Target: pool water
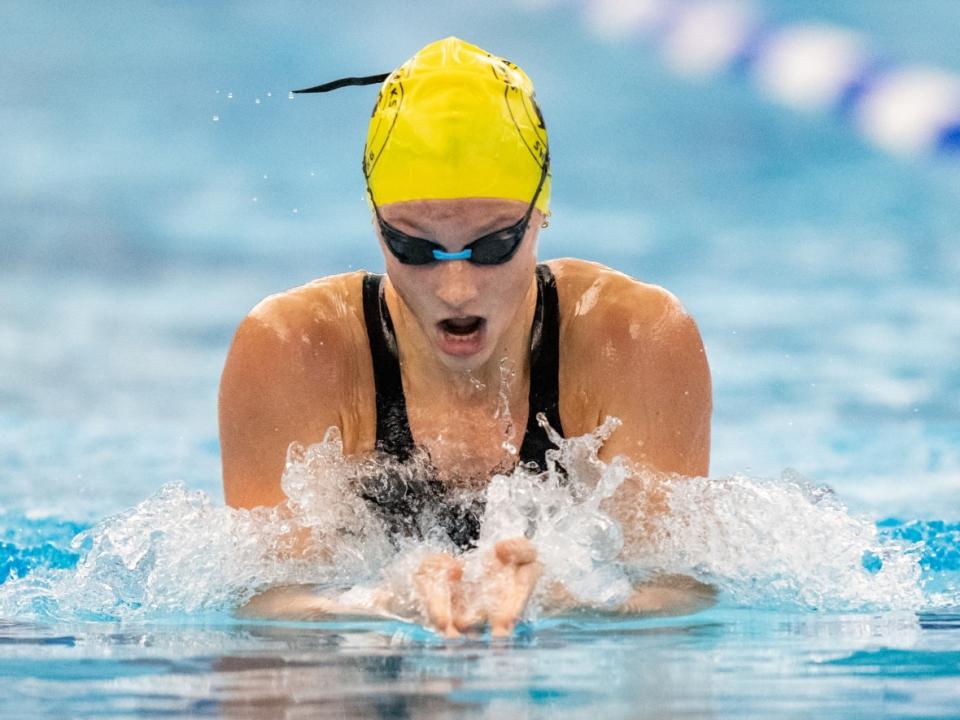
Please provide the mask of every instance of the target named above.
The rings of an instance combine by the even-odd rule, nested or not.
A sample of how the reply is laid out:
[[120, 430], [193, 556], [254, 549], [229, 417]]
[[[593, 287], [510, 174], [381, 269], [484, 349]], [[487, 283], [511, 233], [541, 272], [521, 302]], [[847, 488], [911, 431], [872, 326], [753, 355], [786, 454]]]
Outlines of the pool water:
[[[67, 8], [42, 2], [7, 7], [0, 63], [6, 99], [0, 109], [0, 580], [0, 674], [7, 680], [0, 715], [71, 717], [101, 715], [606, 717], [960, 717], [960, 437], [960, 163], [955, 159], [894, 159], [867, 146], [836, 117], [794, 114], [768, 103], [737, 76], [693, 84], [670, 75], [650, 48], [593, 34], [577, 3], [484, 3], [472, 8], [372, 1], [361, 7], [231, 5]], [[271, 579], [325, 580], [322, 568], [264, 568], [248, 529], [271, 524], [222, 507], [216, 421], [217, 380], [232, 333], [243, 314], [264, 296], [332, 272], [383, 268], [367, 219], [358, 160], [374, 95], [368, 87], [288, 101], [287, 89], [390, 69], [426, 42], [451, 33], [505, 54], [533, 76], [550, 131], [554, 194], [552, 226], [541, 235], [540, 257], [581, 256], [674, 291], [700, 324], [713, 372], [715, 403], [711, 480], [676, 488], [676, 522], [697, 523], [704, 502], [714, 509], [709, 523], [648, 562], [704, 575], [721, 589], [720, 605], [701, 614], [667, 620], [533, 619], [508, 641], [443, 642], [414, 625], [391, 623], [255, 623], [234, 619], [230, 611], [254, 587]], [[930, 62], [960, 72], [960, 46], [947, 40], [960, 15], [951, 3], [777, 2], [760, 5], [772, 19], [822, 19], [854, 28], [904, 62]]]
[[584, 619], [559, 620], [520, 632], [511, 641], [440, 643], [415, 627], [401, 624], [246, 624], [219, 617], [195, 617], [174, 623], [65, 625], [54, 628], [14, 622], [0, 628], [7, 692], [0, 706], [3, 715], [23, 717], [44, 713], [59, 717], [118, 715], [252, 717], [433, 717], [438, 718], [485, 717], [576, 718], [599, 713], [606, 717], [639, 718], [686, 717], [957, 717], [958, 616], [828, 615], [719, 608], [695, 617], [655, 622], [607, 622]]

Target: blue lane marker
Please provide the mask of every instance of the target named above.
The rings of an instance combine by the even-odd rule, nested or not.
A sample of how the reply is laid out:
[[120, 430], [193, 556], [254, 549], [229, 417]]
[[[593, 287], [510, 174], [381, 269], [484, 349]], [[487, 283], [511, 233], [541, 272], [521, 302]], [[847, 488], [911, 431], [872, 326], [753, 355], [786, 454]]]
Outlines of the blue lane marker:
[[937, 140], [937, 149], [942, 152], [947, 153], [960, 153], [960, 118], [958, 120], [944, 128], [939, 134]]
[[[760, 81], [762, 91], [788, 107], [805, 109], [808, 105], [833, 112], [840, 120], [855, 121], [858, 111], [867, 111], [870, 127], [853, 128], [876, 146], [899, 155], [924, 151], [960, 157], [960, 120], [957, 102], [960, 73], [920, 64], [901, 69], [896, 62], [865, 47], [865, 37], [829, 23], [775, 22], [752, 12], [749, 0], [729, 0], [704, 13], [700, 0], [648, 0], [639, 6], [651, 11], [630, 15], [616, 9], [625, 4], [606, 1], [580, 3], [603, 25], [611, 23], [611, 35], [625, 37], [629, 34], [646, 39], [670, 57], [676, 52], [682, 63], [693, 62], [690, 71], [717, 75], [722, 68], [734, 75]], [[835, 46], [840, 66], [825, 74], [801, 72], [791, 66], [807, 55], [812, 59]], [[730, 37], [720, 37], [727, 44], [706, 54], [693, 44], [697, 33], [706, 34], [730, 32]], [[782, 73], [784, 77], [752, 77], [758, 64], [772, 71]], [[912, 106], [919, 101], [930, 105], [929, 112], [916, 113]], [[892, 133], [882, 130], [890, 126], [902, 129]], [[716, 17], [723, 19], [719, 27], [714, 27]], [[772, 58], [775, 64], [767, 68], [766, 61]], [[627, 33], [617, 32], [618, 22]], [[941, 123], [946, 112], [950, 123]]]
[[762, 54], [767, 42], [773, 34], [775, 28], [771, 23], [763, 22], [750, 30], [743, 44], [738, 50], [730, 62], [729, 67], [733, 74], [739, 76], [746, 76], [754, 65], [757, 58]]
[[842, 118], [846, 119], [850, 118], [862, 100], [870, 94], [884, 75], [896, 69], [890, 61], [877, 59], [870, 60], [861, 73], [843, 88], [835, 104], [835, 111]]

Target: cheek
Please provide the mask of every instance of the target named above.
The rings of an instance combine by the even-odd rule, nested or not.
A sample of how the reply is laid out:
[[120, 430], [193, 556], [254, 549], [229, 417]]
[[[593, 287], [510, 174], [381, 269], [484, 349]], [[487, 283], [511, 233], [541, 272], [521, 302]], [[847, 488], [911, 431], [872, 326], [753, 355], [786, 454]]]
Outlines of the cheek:
[[390, 275], [394, 288], [407, 306], [419, 315], [427, 301], [425, 300], [429, 295], [429, 290], [425, 283], [409, 273], [399, 273]]
[[494, 299], [499, 324], [509, 325], [521, 307], [529, 289], [531, 280], [535, 272], [535, 260], [531, 259], [529, 261], [525, 260], [522, 264], [518, 262], [517, 267], [511, 267], [511, 273], [508, 279], [501, 278], [496, 283], [492, 280], [486, 296]]
[[437, 313], [435, 297], [436, 297], [432, 274], [425, 268], [404, 265], [393, 259], [386, 262], [386, 269], [394, 289], [405, 305], [412, 313], [417, 322], [421, 324]]

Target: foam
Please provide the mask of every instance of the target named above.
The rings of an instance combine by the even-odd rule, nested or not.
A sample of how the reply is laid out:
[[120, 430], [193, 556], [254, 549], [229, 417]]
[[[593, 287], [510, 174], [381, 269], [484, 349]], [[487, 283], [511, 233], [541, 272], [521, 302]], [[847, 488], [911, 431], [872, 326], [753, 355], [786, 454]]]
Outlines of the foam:
[[[728, 601], [746, 606], [830, 610], [904, 610], [958, 602], [954, 592], [924, 596], [919, 562], [924, 544], [882, 535], [871, 520], [852, 515], [832, 492], [787, 472], [779, 481], [738, 475], [714, 479], [656, 475], [634, 469], [620, 458], [606, 464], [598, 458], [599, 448], [620, 423], [610, 417], [595, 432], [566, 440], [549, 431], [558, 448], [547, 453], [548, 470], [541, 474], [524, 467], [493, 477], [487, 489], [478, 550], [467, 557], [465, 577], [479, 579], [484, 555], [500, 540], [524, 535], [535, 545], [544, 570], [540, 589], [560, 581], [582, 603], [600, 610], [616, 608], [631, 593], [631, 581], [658, 573], [681, 573], [716, 584]], [[72, 548], [81, 555], [74, 571], [46, 567], [0, 586], [0, 615], [69, 618], [135, 618], [157, 614], [232, 609], [267, 587], [286, 584], [319, 584], [329, 587], [355, 587], [342, 599], [363, 604], [375, 586], [386, 583], [410, 617], [417, 618], [412, 573], [428, 553], [455, 549], [436, 521], [435, 508], [424, 508], [417, 524], [425, 538], [394, 542], [360, 494], [365, 477], [390, 477], [394, 489], [421, 480], [429, 461], [422, 455], [405, 464], [381, 457], [345, 458], [338, 432], [331, 429], [320, 444], [291, 446], [281, 484], [288, 500], [277, 509], [238, 510], [218, 505], [206, 494], [174, 482], [131, 509], [105, 519], [75, 537]], [[648, 516], [640, 499], [654, 485], [661, 489], [670, 513]], [[455, 494], [453, 503], [476, 500], [476, 491]], [[530, 608], [530, 617], [538, 617], [539, 594]]]

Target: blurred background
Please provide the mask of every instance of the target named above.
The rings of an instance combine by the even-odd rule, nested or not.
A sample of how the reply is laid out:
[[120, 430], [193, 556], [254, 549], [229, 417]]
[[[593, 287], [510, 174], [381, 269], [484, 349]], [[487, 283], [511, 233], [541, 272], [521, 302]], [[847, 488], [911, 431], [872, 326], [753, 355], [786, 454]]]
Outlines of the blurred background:
[[[553, 168], [553, 221], [541, 237], [541, 257], [576, 256], [598, 261], [673, 291], [698, 320], [713, 368], [715, 404], [712, 474], [778, 478], [785, 470], [832, 487], [857, 511], [884, 516], [957, 518], [960, 505], [960, 157], [901, 159], [872, 148], [836, 116], [793, 112], [772, 103], [735, 73], [693, 82], [666, 70], [655, 48], [631, 38], [613, 39], [595, 31], [581, 2], [233, 3], [3, 2], [0, 57], [0, 511], [88, 520], [128, 507], [174, 479], [221, 498], [216, 413], [218, 375], [237, 322], [263, 297], [327, 274], [382, 267], [363, 195], [359, 158], [377, 88], [348, 88], [329, 95], [288, 98], [289, 90], [345, 76], [388, 72], [430, 41], [454, 34], [517, 63], [533, 78], [550, 133]], [[825, 20], [863, 33], [877, 49], [897, 59], [960, 71], [960, 4], [944, 1], [857, 0], [848, 2], [768, 0], [754, 5], [772, 21]]]

